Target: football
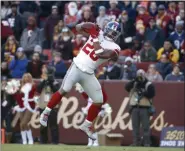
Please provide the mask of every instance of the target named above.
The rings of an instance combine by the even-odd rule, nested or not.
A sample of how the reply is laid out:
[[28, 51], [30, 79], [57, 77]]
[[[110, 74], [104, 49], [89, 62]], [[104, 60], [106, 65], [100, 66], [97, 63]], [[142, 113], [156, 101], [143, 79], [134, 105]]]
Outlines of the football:
[[93, 29], [93, 28], [98, 29], [98, 26], [95, 24], [91, 22], [85, 22], [82, 26], [83, 30], [87, 32], [88, 32]]

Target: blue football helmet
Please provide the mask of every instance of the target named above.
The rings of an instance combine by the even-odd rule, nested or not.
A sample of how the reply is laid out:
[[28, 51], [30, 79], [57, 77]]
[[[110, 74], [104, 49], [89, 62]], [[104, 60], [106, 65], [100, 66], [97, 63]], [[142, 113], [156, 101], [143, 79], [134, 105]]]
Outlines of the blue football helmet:
[[114, 41], [118, 40], [117, 39], [121, 34], [121, 28], [118, 22], [114, 21], [110, 21], [110, 23], [109, 21], [105, 27], [104, 32], [104, 36], [109, 38], [113, 40]]

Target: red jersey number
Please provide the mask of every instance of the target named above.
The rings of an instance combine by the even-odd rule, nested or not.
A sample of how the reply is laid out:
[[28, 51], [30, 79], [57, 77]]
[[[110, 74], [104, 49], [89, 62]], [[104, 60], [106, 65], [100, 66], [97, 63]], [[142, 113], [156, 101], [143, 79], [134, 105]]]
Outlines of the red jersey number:
[[[95, 55], [94, 46], [88, 43], [81, 49], [88, 55], [89, 55], [89, 56], [93, 61], [97, 61], [98, 59], [99, 58]], [[89, 51], [89, 50], [93, 50], [94, 51]]]

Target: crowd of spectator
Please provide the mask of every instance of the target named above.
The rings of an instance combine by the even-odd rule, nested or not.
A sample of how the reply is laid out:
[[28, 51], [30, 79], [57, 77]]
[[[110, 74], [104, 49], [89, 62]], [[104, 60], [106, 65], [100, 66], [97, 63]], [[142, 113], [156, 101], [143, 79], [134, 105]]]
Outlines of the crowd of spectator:
[[107, 65], [103, 68], [98, 68], [96, 74], [99, 79], [125, 79], [130, 80], [135, 77], [137, 70], [137, 62], [147, 62], [151, 63], [148, 67], [146, 74], [149, 80], [154, 81], [184, 81], [184, 67], [181, 62], [183, 62], [185, 53], [184, 49], [185, 45], [184, 38], [184, 2], [164, 1], [150, 2], [152, 1], [140, 1], [136, 2], [111, 0], [109, 1], [78, 1], [74, 2], [60, 1], [16, 1], [12, 2], [6, 1], [1, 2], [2, 7], [1, 12], [1, 63], [1, 75], [10, 78], [21, 78], [24, 73], [29, 72], [35, 78], [41, 78], [42, 74], [42, 69], [47, 65], [56, 68], [55, 77], [60, 79], [63, 78], [67, 70], [66, 62], [72, 62], [73, 57], [75, 57], [88, 38], [83, 35], [76, 34], [74, 29], [76, 24], [83, 22], [96, 22], [103, 31], [108, 21], [114, 20], [119, 22], [121, 27], [121, 35], [117, 41], [121, 49], [120, 56], [118, 61], [109, 61]]

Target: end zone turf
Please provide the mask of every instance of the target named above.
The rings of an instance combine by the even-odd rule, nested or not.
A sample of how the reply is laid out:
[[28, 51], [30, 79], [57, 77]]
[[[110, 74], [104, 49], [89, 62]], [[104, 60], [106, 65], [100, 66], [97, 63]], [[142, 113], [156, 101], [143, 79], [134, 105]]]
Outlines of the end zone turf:
[[177, 148], [163, 148], [155, 147], [157, 148], [149, 147], [126, 147], [122, 146], [118, 147], [108, 146], [94, 147], [88, 148], [87, 146], [67, 145], [41, 145], [37, 144], [33, 145], [29, 145], [11, 144], [5, 144], [1, 145], [1, 150], [4, 151], [182, 151], [185, 149]]

